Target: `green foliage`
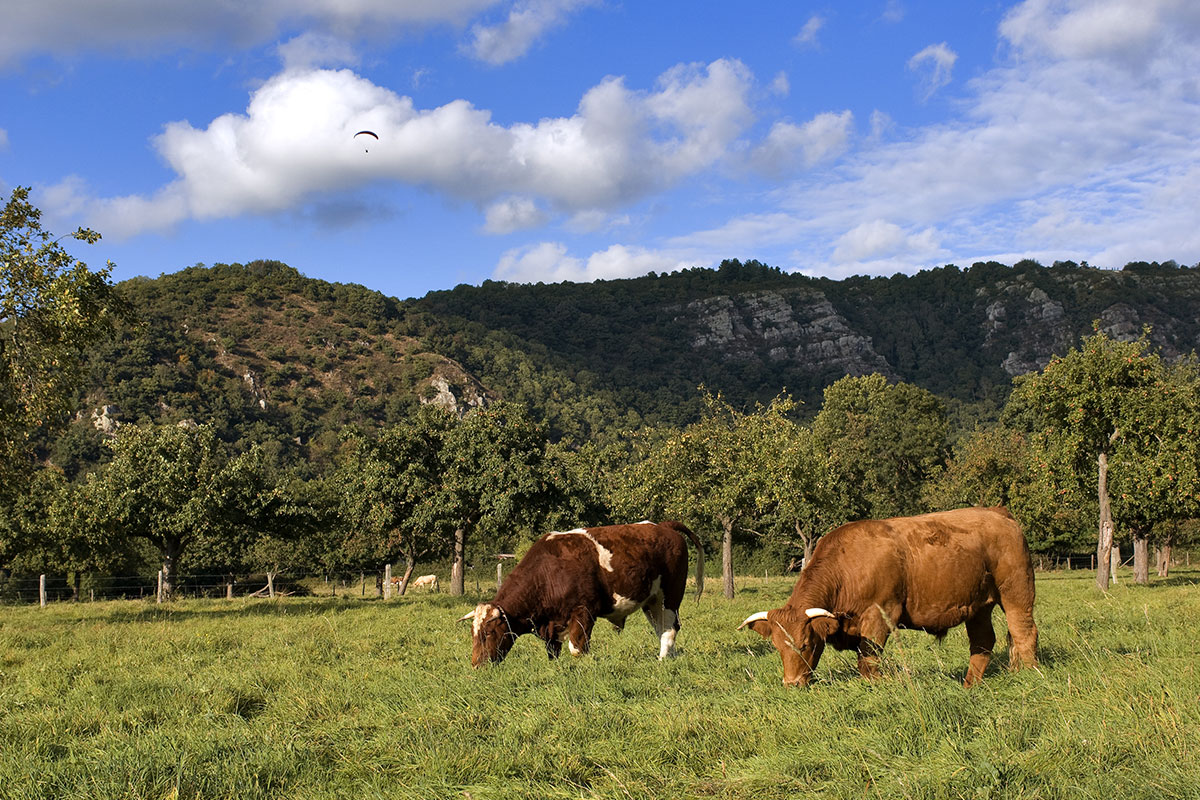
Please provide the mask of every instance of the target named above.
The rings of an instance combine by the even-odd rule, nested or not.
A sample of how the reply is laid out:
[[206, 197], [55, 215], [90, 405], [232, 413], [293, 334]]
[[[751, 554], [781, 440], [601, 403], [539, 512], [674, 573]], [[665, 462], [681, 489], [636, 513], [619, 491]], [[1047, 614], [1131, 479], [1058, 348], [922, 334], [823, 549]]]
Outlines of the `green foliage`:
[[269, 527], [278, 502], [272, 489], [265, 485], [261, 452], [253, 450], [230, 459], [210, 426], [179, 426], [146, 427], [126, 426], [112, 442], [113, 458], [100, 472], [90, 474], [83, 488], [83, 500], [97, 529], [113, 543], [135, 537], [149, 541], [162, 555], [165, 592], [172, 593], [180, 562], [190, 548], [204, 549], [208, 559], [232, 560], [256, 530]]
[[823, 404], [813, 423], [813, 432], [818, 446], [831, 455], [838, 480], [846, 494], [847, 515], [851, 518], [881, 518], [922, 512], [921, 487], [942, 466], [947, 450], [947, 424], [943, 404], [929, 391], [904, 383], [891, 384], [883, 376], [876, 374], [859, 377], [847, 376], [826, 388]]
[[441, 485], [446, 436], [457, 421], [447, 412], [435, 406], [425, 406], [413, 419], [385, 429], [375, 438], [356, 437], [331, 481], [339, 501], [338, 527], [344, 537], [342, 546], [350, 563], [374, 567], [402, 556], [410, 567], [419, 559], [444, 553], [449, 546], [448, 525], [435, 501]]
[[[83, 376], [83, 355], [87, 347], [105, 335], [119, 310], [109, 283], [110, 266], [93, 273], [83, 262], [74, 260], [54, 237], [40, 226], [40, 211], [28, 202], [28, 187], [16, 187], [0, 213], [0, 487], [0, 496], [13, 491], [26, 472], [31, 440], [39, 431], [60, 426], [70, 409], [74, 393]], [[70, 237], [91, 244], [99, 240], [99, 233], [80, 228]]]
[[1132, 420], [1124, 428], [1113, 449], [1111, 491], [1114, 519], [1136, 536], [1146, 536], [1156, 524], [1172, 521], [1200, 517], [1200, 379], [1194, 363], [1188, 362], [1163, 370], [1153, 383], [1125, 397]]

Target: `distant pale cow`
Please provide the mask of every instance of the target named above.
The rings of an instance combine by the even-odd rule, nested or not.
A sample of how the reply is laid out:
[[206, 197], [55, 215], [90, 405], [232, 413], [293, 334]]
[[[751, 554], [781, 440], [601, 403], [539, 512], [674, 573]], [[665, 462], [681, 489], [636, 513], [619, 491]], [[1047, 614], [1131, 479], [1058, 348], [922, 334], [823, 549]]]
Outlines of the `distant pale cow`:
[[[440, 591], [440, 586], [437, 576], [433, 574], [429, 574], [411, 579], [407, 588], [424, 587], [430, 591]], [[391, 578], [391, 585], [393, 594], [398, 595], [403, 583], [403, 577], [396, 576]]]
[[433, 573], [414, 578], [411, 585], [415, 588], [418, 587], [424, 587], [431, 591], [440, 591], [440, 585], [437, 576]]

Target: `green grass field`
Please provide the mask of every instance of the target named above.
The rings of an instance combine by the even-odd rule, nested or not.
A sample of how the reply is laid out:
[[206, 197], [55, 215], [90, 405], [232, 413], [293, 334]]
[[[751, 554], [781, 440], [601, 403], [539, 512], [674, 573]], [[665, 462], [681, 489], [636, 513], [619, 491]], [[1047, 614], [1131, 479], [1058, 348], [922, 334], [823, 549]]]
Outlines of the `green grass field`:
[[[455, 621], [479, 599], [417, 594], [388, 603], [342, 598], [186, 601], [163, 607], [132, 601], [0, 608], [0, 798], [746, 798], [821, 797], [1004, 798], [1200, 798], [1200, 676], [1196, 667], [1200, 629], [1200, 571], [1186, 571], [1146, 588], [1122, 584], [1100, 598], [1087, 572], [1038, 574], [1042, 668], [1010, 675], [1000, 653], [979, 689], [961, 689], [968, 648], [961, 627], [940, 642], [920, 632], [900, 632], [885, 650], [886, 679], [861, 681], [852, 655], [828, 650], [808, 690], [783, 689], [779, 655], [756, 635], [734, 629], [747, 614], [779, 605], [791, 590], [791, 578], [739, 580], [738, 599], [684, 600], [679, 658], [658, 664], [655, 639], [639, 614], [620, 635], [600, 622], [589, 657], [548, 662], [539, 641], [525, 636], [502, 665], [477, 672], [469, 667], [469, 632]], [[1003, 643], [1002, 615], [993, 616]]]

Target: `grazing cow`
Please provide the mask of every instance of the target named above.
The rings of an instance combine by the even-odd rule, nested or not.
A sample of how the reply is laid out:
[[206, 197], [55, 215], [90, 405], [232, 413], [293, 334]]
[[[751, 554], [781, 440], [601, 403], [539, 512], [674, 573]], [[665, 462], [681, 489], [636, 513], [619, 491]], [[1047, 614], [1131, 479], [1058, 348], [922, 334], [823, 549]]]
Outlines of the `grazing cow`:
[[879, 653], [893, 628], [920, 629], [939, 637], [965, 621], [971, 653], [964, 683], [968, 687], [982, 680], [996, 639], [991, 620], [992, 608], [999, 603], [1005, 614], [1009, 635], [1010, 669], [1036, 665], [1037, 630], [1033, 618], [1035, 587], [1030, 553], [1020, 527], [1004, 507], [962, 509], [911, 517], [860, 521], [843, 525], [821, 538], [784, 607], [751, 615], [738, 628], [749, 627], [773, 643], [782, 656], [784, 685], [807, 686], [827, 642], [840, 650], [857, 650], [859, 672], [865, 677], [877, 677]]
[[436, 574], [428, 574], [413, 579], [412, 584], [412, 588], [425, 587], [432, 591], [440, 591], [440, 585]]
[[543, 640], [550, 659], [558, 657], [564, 640], [573, 656], [588, 652], [593, 625], [598, 618], [608, 619], [618, 630], [623, 628], [626, 617], [641, 608], [660, 639], [659, 660], [672, 655], [679, 622], [678, 611], [686, 588], [688, 560], [686, 534], [698, 550], [696, 572], [697, 598], [703, 587], [703, 551], [696, 535], [679, 522], [669, 521], [658, 524], [646, 521], [637, 524], [590, 528], [548, 533], [539, 538], [507, 577], [491, 602], [481, 603], [459, 621], [472, 620], [473, 645], [471, 660], [474, 667], [503, 660], [519, 634], [534, 633]]

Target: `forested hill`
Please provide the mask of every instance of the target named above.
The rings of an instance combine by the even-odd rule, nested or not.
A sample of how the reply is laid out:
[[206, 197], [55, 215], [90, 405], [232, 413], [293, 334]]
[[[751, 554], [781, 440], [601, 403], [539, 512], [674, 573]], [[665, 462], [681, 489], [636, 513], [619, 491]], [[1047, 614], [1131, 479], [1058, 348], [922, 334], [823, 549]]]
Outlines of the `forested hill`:
[[701, 383], [737, 404], [768, 400], [784, 388], [816, 410], [824, 386], [843, 375], [880, 373], [962, 401], [994, 406], [1006, 397], [1013, 377], [1044, 366], [1053, 353], [1063, 353], [1092, 331], [1094, 321], [1116, 339], [1133, 339], [1150, 325], [1152, 342], [1169, 358], [1192, 352], [1200, 341], [1200, 269], [1138, 262], [1114, 272], [1063, 262], [1047, 268], [1029, 260], [1013, 266], [980, 262], [965, 270], [952, 265], [907, 276], [827, 280], [791, 274], [754, 262], [726, 261], [718, 270], [694, 269], [666, 275], [584, 284], [524, 285], [492, 282], [430, 294], [410, 305], [425, 315], [431, 347], [458, 360], [492, 389], [517, 394], [529, 403], [553, 403], [545, 392], [530, 394], [524, 376], [513, 375], [496, 348], [513, 348], [575, 381], [583, 392], [610, 396], [617, 406], [656, 421], [690, 422], [700, 406], [695, 387]]
[[1192, 352], [1200, 338], [1200, 269], [1135, 263], [1117, 272], [1071, 264], [951, 267], [891, 278], [812, 279], [752, 262], [726, 261], [721, 267], [586, 284], [522, 285], [487, 281], [402, 302], [358, 286], [313, 280], [278, 262], [261, 261], [245, 265], [197, 266], [155, 279], [134, 279], [119, 287], [143, 322], [96, 352], [80, 415], [64, 437], [44, 444], [48, 456], [69, 470], [100, 458], [97, 429], [127, 423], [211, 421], [228, 442], [256, 442], [317, 467], [332, 455], [346, 427], [394, 423], [424, 401], [466, 407], [497, 397], [522, 402], [558, 436], [604, 440], [647, 423], [685, 424], [699, 416], [701, 383], [736, 405], [772, 398], [785, 388], [816, 412], [823, 386], [846, 374], [880, 373], [968, 403], [994, 406], [1007, 395], [1013, 376], [1040, 367], [1091, 331], [1094, 320], [1116, 338], [1134, 338], [1149, 324], [1153, 341], [1169, 358]]

